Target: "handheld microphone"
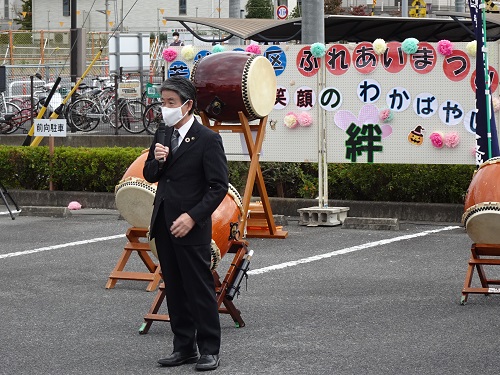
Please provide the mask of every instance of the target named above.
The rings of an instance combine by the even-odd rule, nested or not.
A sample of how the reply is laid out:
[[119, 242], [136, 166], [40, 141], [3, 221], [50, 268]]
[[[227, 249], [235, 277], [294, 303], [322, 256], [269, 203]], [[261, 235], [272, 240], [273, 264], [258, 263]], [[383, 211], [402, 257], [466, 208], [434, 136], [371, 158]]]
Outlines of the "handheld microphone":
[[[165, 141], [166, 125], [164, 121], [161, 121], [158, 126], [158, 133], [157, 140], [159, 144], [165, 145]], [[159, 160], [160, 166], [161, 167], [162, 167], [165, 160]]]
[[158, 126], [158, 143], [160, 143], [163, 145], [165, 145], [165, 141], [166, 125], [164, 121], [161, 121]]

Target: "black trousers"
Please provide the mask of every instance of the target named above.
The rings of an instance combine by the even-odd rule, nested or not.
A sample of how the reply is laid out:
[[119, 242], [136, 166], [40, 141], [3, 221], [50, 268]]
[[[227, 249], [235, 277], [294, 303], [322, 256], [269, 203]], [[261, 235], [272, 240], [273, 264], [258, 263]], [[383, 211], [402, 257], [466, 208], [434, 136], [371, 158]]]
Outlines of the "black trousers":
[[197, 346], [200, 354], [219, 354], [221, 335], [220, 323], [215, 291], [215, 285], [212, 273], [210, 269], [210, 244], [190, 246], [183, 246], [174, 243], [164, 218], [163, 210], [157, 215], [155, 242], [165, 285], [166, 296], [171, 328], [174, 335], [173, 344], [173, 352], [195, 352]]

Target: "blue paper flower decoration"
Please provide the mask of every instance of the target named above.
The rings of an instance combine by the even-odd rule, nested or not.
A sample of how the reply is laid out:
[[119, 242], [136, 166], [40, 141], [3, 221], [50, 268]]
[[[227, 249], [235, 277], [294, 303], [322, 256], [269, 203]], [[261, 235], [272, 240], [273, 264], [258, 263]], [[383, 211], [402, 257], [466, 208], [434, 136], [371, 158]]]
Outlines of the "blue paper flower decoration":
[[402, 49], [404, 53], [409, 54], [414, 54], [416, 51], [417, 53], [419, 41], [417, 39], [413, 38], [406, 38], [402, 43]]
[[214, 45], [212, 49], [212, 53], [214, 53], [223, 52], [225, 49], [223, 45], [217, 44], [215, 45]]
[[324, 44], [320, 43], [316, 43], [312, 44], [310, 49], [313, 56], [317, 58], [322, 58], [326, 53], [326, 48]]

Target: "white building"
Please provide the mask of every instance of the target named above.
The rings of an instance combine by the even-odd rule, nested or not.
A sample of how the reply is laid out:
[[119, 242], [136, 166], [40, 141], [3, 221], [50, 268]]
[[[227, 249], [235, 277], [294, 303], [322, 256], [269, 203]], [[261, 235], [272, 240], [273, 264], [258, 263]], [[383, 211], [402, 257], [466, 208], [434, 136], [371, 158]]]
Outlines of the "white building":
[[[131, 32], [157, 32], [170, 34], [172, 30], [182, 28], [180, 24], [173, 22], [165, 22], [163, 18], [169, 15], [176, 16], [228, 18], [230, 13], [230, 6], [235, 7], [239, 3], [240, 18], [245, 17], [245, 5], [248, 0], [103, 0], [99, 1], [89, 0], [77, 0], [77, 17], [78, 27], [83, 27], [90, 31], [110, 31], [117, 27], [121, 30]], [[32, 26], [33, 30], [54, 30], [69, 29], [71, 24], [69, 5], [71, 0], [32, 0], [33, 20]], [[298, 0], [275, 0], [275, 5], [287, 5], [291, 11], [296, 5]], [[93, 3], [95, 7], [91, 9]], [[120, 24], [123, 19], [123, 25]]]
[[2, 29], [17, 28], [17, 24], [12, 20], [18, 17], [19, 12], [21, 12], [22, 8], [22, 4], [21, 0], [1, 0], [0, 15], [0, 21]]

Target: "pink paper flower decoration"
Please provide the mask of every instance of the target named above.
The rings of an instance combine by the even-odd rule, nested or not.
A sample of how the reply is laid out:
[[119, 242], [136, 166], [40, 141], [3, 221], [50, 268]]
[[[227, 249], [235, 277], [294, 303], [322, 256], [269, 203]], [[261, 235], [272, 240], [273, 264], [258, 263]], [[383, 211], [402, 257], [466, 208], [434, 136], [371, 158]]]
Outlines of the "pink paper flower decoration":
[[443, 55], [445, 56], [449, 56], [453, 53], [454, 47], [453, 43], [448, 40], [440, 40], [438, 43], [438, 52]]
[[434, 132], [430, 134], [429, 139], [430, 139], [433, 146], [437, 148], [442, 148], [444, 144], [443, 137], [442, 133], [438, 132]]
[[384, 109], [380, 111], [379, 116], [380, 122], [381, 120], [384, 124], [393, 120], [393, 114], [391, 110], [389, 109]]
[[492, 100], [493, 108], [494, 112], [498, 112], [500, 109], [500, 98], [498, 97], [493, 97]]
[[296, 116], [299, 125], [304, 127], [308, 127], [312, 125], [312, 121], [313, 123], [312, 116], [307, 112], [305, 111], [300, 113]]
[[460, 140], [459, 134], [456, 132], [449, 132], [451, 133], [447, 133], [445, 136], [444, 142], [446, 146], [450, 148], [454, 148], [459, 144]]
[[284, 118], [284, 125], [289, 128], [292, 129], [298, 126], [299, 122], [298, 124], [297, 116], [293, 112], [289, 112]]
[[248, 52], [256, 54], [261, 54], [261, 50], [259, 45], [257, 44], [251, 44], [246, 47], [245, 51]]
[[163, 50], [162, 55], [165, 61], [170, 62], [174, 61], [176, 59], [177, 55], [177, 51], [171, 48], [167, 48]]
[[68, 209], [71, 210], [79, 210], [83, 207], [82, 206], [79, 202], [75, 201], [73, 201], [68, 204]]

